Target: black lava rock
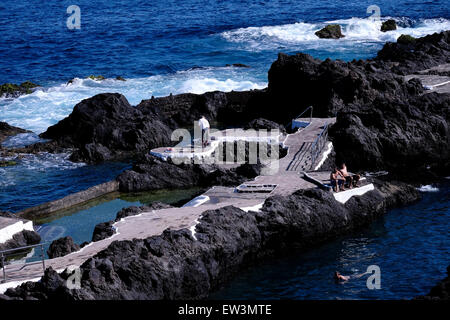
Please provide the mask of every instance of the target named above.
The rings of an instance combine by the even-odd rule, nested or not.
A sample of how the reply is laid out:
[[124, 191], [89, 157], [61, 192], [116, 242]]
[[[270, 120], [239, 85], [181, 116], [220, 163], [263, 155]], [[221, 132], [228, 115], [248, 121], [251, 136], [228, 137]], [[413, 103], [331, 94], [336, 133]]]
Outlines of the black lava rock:
[[67, 147], [76, 147], [77, 151], [72, 154], [72, 160], [77, 161], [98, 162], [145, 153], [153, 147], [170, 144], [171, 130], [151, 113], [145, 115], [136, 108], [131, 106], [123, 95], [117, 94], [100, 94], [84, 100], [77, 104], [70, 115], [55, 125], [48, 128], [41, 136], [44, 138], [57, 140], [58, 144]]
[[1, 148], [1, 144], [7, 137], [17, 135], [17, 134], [29, 132], [29, 131], [16, 127], [12, 126], [5, 122], [0, 122], [0, 150]]
[[342, 33], [341, 28], [341, 26], [337, 24], [331, 24], [314, 33], [316, 36], [320, 38], [333, 39], [337, 39], [345, 37]]
[[78, 244], [74, 243], [73, 239], [69, 236], [66, 236], [53, 241], [50, 245], [50, 246], [47, 252], [47, 253], [50, 259], [51, 258], [61, 257], [76, 251], [80, 250], [80, 246]]
[[381, 26], [381, 31], [384, 32], [395, 30], [397, 29], [396, 21], [394, 19], [390, 19], [388, 20], [383, 22]]
[[263, 129], [268, 131], [276, 129], [280, 131], [281, 133], [285, 133], [286, 129], [283, 125], [279, 124], [276, 122], [262, 118], [258, 118], [251, 121], [244, 126], [244, 129], [250, 129], [259, 130]]
[[115, 233], [115, 229], [113, 227], [113, 221], [108, 221], [110, 222], [105, 222], [97, 224], [94, 229], [92, 239], [93, 242], [99, 241], [110, 237], [111, 236]]
[[[135, 164], [131, 170], [127, 170], [118, 176], [119, 187], [122, 192], [133, 192], [172, 188], [186, 188], [196, 186], [210, 186], [214, 185], [235, 186], [245, 181], [249, 177], [239, 174], [243, 172], [249, 173], [248, 169], [242, 170], [237, 168], [227, 169], [213, 165], [185, 164], [178, 165], [168, 162], [159, 160], [149, 156], [144, 162]], [[259, 172], [259, 169], [255, 169], [254, 173]], [[260, 167], [256, 163], [255, 168]]]
[[[32, 245], [40, 243], [41, 239], [40, 235], [36, 231], [22, 230], [24, 231], [14, 234], [12, 238], [4, 243], [0, 244], [0, 251], [5, 250], [13, 249]], [[20, 250], [14, 253], [20, 254], [24, 254], [30, 251], [32, 249], [26, 249]], [[2, 262], [0, 260], [0, 267], [2, 266]]]

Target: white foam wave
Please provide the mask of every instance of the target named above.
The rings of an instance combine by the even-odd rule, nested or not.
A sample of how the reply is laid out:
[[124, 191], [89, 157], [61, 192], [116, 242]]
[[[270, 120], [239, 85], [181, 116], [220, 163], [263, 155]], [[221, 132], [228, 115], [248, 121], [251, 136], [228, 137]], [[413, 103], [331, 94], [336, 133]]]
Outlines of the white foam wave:
[[4, 121], [10, 124], [39, 133], [44, 131], [50, 126], [69, 115], [77, 103], [96, 94], [106, 92], [118, 92], [124, 94], [131, 104], [135, 105], [144, 99], [148, 99], [152, 96], [163, 96], [187, 92], [200, 93], [217, 90], [226, 91], [262, 88], [266, 86], [265, 80], [256, 79], [248, 68], [221, 67], [223, 68], [208, 68], [188, 70], [166, 75], [160, 75], [143, 78], [128, 79], [124, 81], [109, 79], [101, 81], [75, 78], [71, 84], [63, 83], [55, 83], [41, 90], [36, 91], [28, 95], [21, 96], [15, 99], [0, 99], [0, 121]]
[[34, 133], [22, 133], [8, 138], [4, 141], [3, 140], [2, 146], [8, 148], [18, 148], [27, 146], [38, 142], [43, 142], [48, 140], [42, 139], [37, 135]]
[[[326, 50], [326, 46], [332, 45], [330, 50], [335, 50], [335, 46], [351, 45], [357, 42], [379, 42], [396, 41], [401, 34], [407, 34], [415, 37], [419, 37], [438, 32], [450, 29], [450, 20], [444, 18], [432, 19], [426, 19], [419, 21], [411, 21], [405, 18], [393, 18], [397, 21], [398, 27], [396, 31], [380, 32], [382, 21], [386, 20], [391, 17], [386, 17], [378, 21], [370, 19], [354, 18], [329, 21], [322, 23], [311, 23], [299, 22], [291, 24], [273, 26], [253, 27], [244, 28], [223, 32], [221, 36], [231, 42], [246, 44], [248, 49], [255, 50], [259, 49], [264, 50], [283, 47], [283, 46], [302, 45], [302, 49], [309, 49], [320, 48]], [[337, 40], [323, 39], [319, 39], [314, 33], [322, 28], [326, 25], [332, 23], [336, 23], [341, 25], [345, 38]]]
[[22, 169], [30, 170], [33, 171], [33, 170], [44, 171], [48, 169], [55, 169], [62, 170], [75, 169], [82, 166], [85, 166], [85, 163], [74, 163], [69, 160], [70, 154], [66, 153], [53, 154], [51, 153], [44, 152], [36, 155], [30, 154], [24, 154], [20, 160], [19, 165]]
[[435, 187], [434, 187], [431, 185], [425, 185], [418, 188], [417, 189], [421, 192], [438, 192], [439, 190], [439, 188]]
[[38, 171], [43, 172], [50, 170], [69, 170], [78, 168], [87, 165], [84, 163], [74, 163], [69, 160], [69, 154], [65, 153], [56, 154], [46, 153], [41, 153], [36, 155], [30, 154], [22, 154], [18, 156], [2, 158], [5, 160], [12, 160], [17, 162], [17, 165], [3, 168], [0, 168], [0, 187], [4, 188], [5, 187], [13, 186], [17, 183], [26, 183], [31, 179], [35, 178], [34, 172]]

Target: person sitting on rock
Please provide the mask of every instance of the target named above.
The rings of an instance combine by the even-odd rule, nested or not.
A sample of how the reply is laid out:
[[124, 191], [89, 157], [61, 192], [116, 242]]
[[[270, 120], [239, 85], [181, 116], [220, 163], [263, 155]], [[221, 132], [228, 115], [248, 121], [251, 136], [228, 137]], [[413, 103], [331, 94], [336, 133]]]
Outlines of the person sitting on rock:
[[357, 185], [360, 179], [360, 177], [358, 174], [351, 176], [349, 174], [345, 163], [342, 163], [342, 164], [339, 171], [344, 178], [345, 180], [345, 184], [348, 188], [352, 189], [353, 187], [357, 187]]
[[202, 131], [202, 148], [206, 147], [208, 145], [209, 135], [209, 131], [210, 125], [207, 119], [203, 116], [202, 116], [198, 122], [198, 124]]
[[339, 168], [335, 168], [330, 175], [330, 179], [333, 190], [333, 191], [338, 192], [340, 190], [344, 191], [345, 190], [344, 185], [345, 179], [342, 174], [338, 169]]

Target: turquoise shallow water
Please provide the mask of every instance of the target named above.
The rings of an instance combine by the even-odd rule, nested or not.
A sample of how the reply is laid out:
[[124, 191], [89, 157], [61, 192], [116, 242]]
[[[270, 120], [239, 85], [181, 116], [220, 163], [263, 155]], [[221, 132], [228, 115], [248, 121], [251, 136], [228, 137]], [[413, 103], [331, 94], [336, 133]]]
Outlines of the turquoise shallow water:
[[132, 194], [113, 195], [104, 197], [83, 205], [59, 212], [48, 217], [35, 221], [36, 228], [42, 239], [41, 242], [46, 243], [45, 252], [52, 241], [65, 236], [71, 236], [76, 243], [80, 244], [86, 241], [91, 241], [95, 225], [99, 223], [113, 220], [116, 218], [117, 212], [124, 208], [132, 206], [139, 206], [149, 204], [154, 201], [158, 201], [174, 205], [179, 205], [188, 201], [203, 189], [198, 188], [192, 188], [188, 189], [162, 190], [151, 192]]
[[[450, 262], [450, 182], [446, 181], [437, 186], [440, 191], [423, 193], [423, 200], [407, 207], [395, 209], [365, 229], [302, 253], [294, 253], [289, 256], [265, 263], [238, 274], [235, 279], [218, 291], [211, 295], [210, 299], [408, 299], [428, 292], [432, 286], [445, 277], [446, 269]], [[335, 270], [345, 275], [355, 276], [365, 272], [370, 265], [380, 266], [381, 276], [381, 290], [369, 290], [366, 285], [367, 276], [336, 285], [332, 277]]]

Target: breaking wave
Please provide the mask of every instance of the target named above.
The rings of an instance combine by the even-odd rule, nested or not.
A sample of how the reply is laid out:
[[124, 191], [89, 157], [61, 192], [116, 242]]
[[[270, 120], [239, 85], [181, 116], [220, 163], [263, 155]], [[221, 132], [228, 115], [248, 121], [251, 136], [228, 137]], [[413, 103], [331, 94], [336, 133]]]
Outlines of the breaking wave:
[[425, 185], [418, 188], [417, 189], [421, 192], [439, 192], [439, 188], [435, 187], [431, 185]]
[[[360, 18], [354, 18], [329, 21], [322, 23], [313, 23], [299, 22], [292, 24], [278, 25], [274, 26], [252, 27], [242, 28], [221, 33], [222, 37], [231, 42], [244, 44], [244, 48], [251, 50], [271, 50], [277, 48], [296, 46], [301, 45], [302, 50], [311, 49], [316, 49], [327, 50], [327, 46], [330, 50], [335, 50], [340, 47], [345, 51], [345, 46], [354, 45], [355, 42], [362, 43], [369, 45], [375, 43], [383, 43], [389, 41], [396, 41], [401, 34], [407, 34], [415, 37], [419, 37], [438, 32], [450, 29], [450, 20], [443, 18], [417, 20], [417, 21], [406, 18], [393, 18], [397, 23], [398, 27], [397, 30], [386, 32], [380, 32], [382, 22], [392, 17], [385, 17], [380, 20], [376, 20]], [[327, 39], [319, 39], [314, 33], [322, 28], [326, 25], [333, 23], [341, 24], [343, 34], [346, 36], [338, 41]]]
[[257, 78], [246, 68], [224, 67], [216, 68], [204, 68], [187, 70], [165, 75], [159, 75], [143, 78], [128, 79], [124, 81], [109, 79], [101, 81], [75, 78], [71, 83], [56, 83], [35, 91], [31, 94], [12, 99], [0, 98], [0, 120], [19, 127], [38, 133], [45, 131], [49, 126], [53, 125], [70, 114], [74, 106], [82, 100], [103, 92], [116, 92], [124, 94], [130, 104], [135, 105], [144, 99], [148, 99], [152, 96], [164, 96], [188, 92], [200, 94], [209, 91], [222, 90], [220, 91], [247, 90], [266, 87], [266, 81]]

